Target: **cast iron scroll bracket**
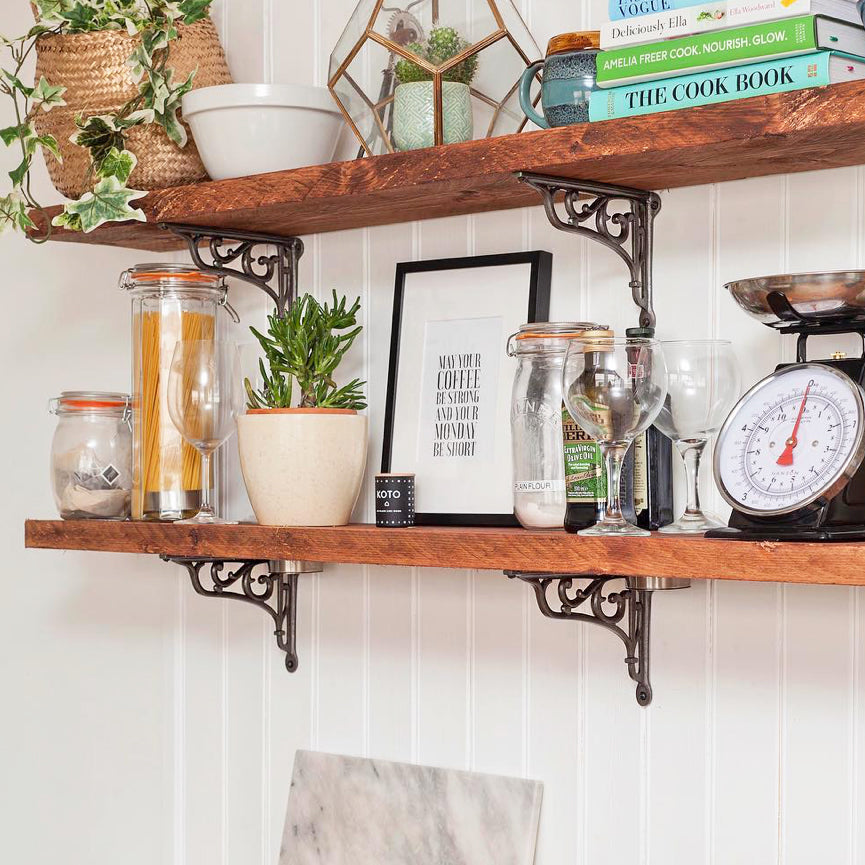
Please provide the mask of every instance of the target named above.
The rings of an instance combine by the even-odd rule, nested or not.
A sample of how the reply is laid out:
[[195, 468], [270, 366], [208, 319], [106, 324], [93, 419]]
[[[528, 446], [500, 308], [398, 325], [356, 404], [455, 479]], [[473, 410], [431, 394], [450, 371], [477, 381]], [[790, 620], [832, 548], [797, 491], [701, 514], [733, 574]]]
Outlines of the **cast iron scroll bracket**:
[[[600, 626], [619, 637], [625, 646], [626, 654], [625, 661], [631, 679], [637, 683], [636, 699], [639, 706], [648, 706], [652, 700], [652, 690], [650, 680], [650, 643], [652, 590], [636, 588], [629, 584], [617, 591], [607, 590], [608, 583], [625, 579], [620, 577], [605, 577], [505, 571], [507, 577], [520, 579], [532, 587], [539, 607], [544, 616], [554, 619], [586, 622]], [[548, 589], [555, 583], [556, 600], [551, 604], [548, 595]], [[574, 581], [588, 581], [584, 587], [577, 586]]]
[[[304, 244], [299, 237], [287, 237], [240, 231], [167, 223], [161, 223], [160, 228], [172, 232], [185, 240], [195, 266], [204, 272], [241, 279], [261, 289], [273, 300], [280, 316], [297, 297], [299, 261], [304, 251]], [[207, 248], [211, 261], [207, 263], [202, 256], [202, 247]], [[240, 262], [240, 269], [228, 266], [235, 262]], [[271, 254], [265, 247], [276, 248]]]
[[[574, 180], [519, 171], [516, 176], [521, 181], [531, 186], [541, 194], [548, 219], [555, 228], [600, 242], [619, 256], [628, 268], [633, 301], [640, 309], [639, 322], [641, 327], [655, 327], [652, 286], [653, 220], [661, 208], [661, 199], [656, 193], [625, 187], [588, 181]], [[559, 197], [564, 214], [560, 214]]]
[[[241, 560], [235, 561], [210, 558], [188, 558], [162, 555], [163, 561], [181, 565], [187, 570], [195, 592], [205, 597], [232, 599], [253, 605], [267, 612], [273, 620], [275, 628], [274, 633], [279, 649], [285, 653], [285, 667], [292, 674], [299, 667], [296, 646], [296, 630], [298, 573], [321, 571], [321, 566], [302, 563], [271, 562], [258, 560]], [[262, 565], [268, 570], [255, 577], [254, 571]], [[205, 587], [202, 575], [212, 587]], [[227, 569], [229, 564], [237, 567]]]

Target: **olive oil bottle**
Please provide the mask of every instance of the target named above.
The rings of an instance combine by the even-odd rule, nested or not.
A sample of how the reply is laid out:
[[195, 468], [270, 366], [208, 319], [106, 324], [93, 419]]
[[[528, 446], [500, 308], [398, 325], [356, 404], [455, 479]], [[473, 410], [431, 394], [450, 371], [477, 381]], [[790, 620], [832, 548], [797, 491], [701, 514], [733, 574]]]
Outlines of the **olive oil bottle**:
[[[654, 531], [673, 521], [672, 442], [655, 427], [651, 426], [637, 436], [626, 456], [623, 467], [621, 493], [623, 514], [626, 519], [644, 529]], [[654, 338], [654, 328], [630, 328], [625, 331], [628, 337]]]

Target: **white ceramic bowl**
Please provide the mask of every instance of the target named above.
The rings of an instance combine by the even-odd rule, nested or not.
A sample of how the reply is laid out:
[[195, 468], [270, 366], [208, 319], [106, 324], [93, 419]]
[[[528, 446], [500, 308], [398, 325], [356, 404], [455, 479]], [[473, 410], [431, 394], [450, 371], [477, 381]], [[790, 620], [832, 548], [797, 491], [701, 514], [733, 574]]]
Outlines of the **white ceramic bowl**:
[[301, 85], [227, 84], [193, 90], [183, 97], [182, 110], [184, 120], [188, 122], [208, 173], [215, 180], [252, 175], [332, 162], [343, 120], [342, 116], [327, 88]]

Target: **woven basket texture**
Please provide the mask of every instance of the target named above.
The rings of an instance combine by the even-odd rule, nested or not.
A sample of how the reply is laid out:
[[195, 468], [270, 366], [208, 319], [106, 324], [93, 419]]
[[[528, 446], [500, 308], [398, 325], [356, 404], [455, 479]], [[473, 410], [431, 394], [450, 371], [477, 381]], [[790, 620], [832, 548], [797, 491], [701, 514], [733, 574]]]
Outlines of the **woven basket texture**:
[[[92, 33], [49, 35], [37, 39], [36, 81], [43, 75], [50, 84], [66, 86], [65, 100], [68, 106], [35, 112], [34, 122], [40, 135], [51, 134], [57, 139], [63, 158], [63, 163], [46, 154], [49, 175], [56, 189], [66, 197], [77, 199], [90, 188], [88, 173], [90, 164], [89, 151], [69, 141], [76, 132], [75, 118], [114, 113], [137, 94], [137, 85], [132, 81], [127, 63], [138, 38], [121, 31], [101, 31]], [[185, 148], [180, 149], [170, 140], [161, 126], [150, 124], [133, 128], [128, 135], [128, 147], [139, 160], [128, 184], [132, 189], [151, 190], [197, 182], [208, 178], [188, 126], [184, 123], [189, 139]], [[179, 25], [178, 38], [171, 43], [168, 64], [174, 71], [174, 81], [182, 81], [195, 69], [194, 89], [232, 82], [225, 55], [212, 19], [206, 18], [189, 26]]]

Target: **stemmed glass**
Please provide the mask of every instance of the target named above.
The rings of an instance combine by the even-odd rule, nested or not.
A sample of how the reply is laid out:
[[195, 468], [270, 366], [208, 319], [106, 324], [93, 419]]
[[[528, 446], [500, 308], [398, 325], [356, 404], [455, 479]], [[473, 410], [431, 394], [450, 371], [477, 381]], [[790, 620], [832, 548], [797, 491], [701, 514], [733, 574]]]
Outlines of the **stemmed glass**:
[[216, 516], [211, 500], [211, 459], [213, 454], [234, 432], [236, 418], [243, 408], [243, 393], [241, 385], [241, 370], [237, 347], [232, 343], [216, 340], [193, 340], [177, 342], [171, 364], [168, 385], [168, 408], [171, 419], [185, 440], [198, 451], [201, 457], [201, 505], [198, 515], [182, 522], [189, 524], [225, 524]]
[[660, 343], [654, 339], [638, 338], [587, 337], [570, 341], [566, 355], [563, 376], [563, 389], [566, 406], [577, 424], [596, 440], [606, 463], [608, 491], [606, 509], [602, 519], [593, 526], [577, 534], [595, 536], [647, 536], [651, 533], [628, 522], [621, 513], [620, 482], [622, 464], [627, 450], [637, 435], [651, 425], [663, 405], [666, 394], [666, 369]]
[[740, 372], [730, 341], [720, 340], [683, 340], [662, 342], [668, 373], [668, 398], [654, 423], [658, 429], [673, 440], [685, 463], [687, 490], [687, 504], [683, 514], [678, 520], [658, 530], [665, 533], [701, 533], [725, 525], [719, 518], [700, 509], [699, 474], [702, 454], [710, 438], [720, 427], [740, 393]]

